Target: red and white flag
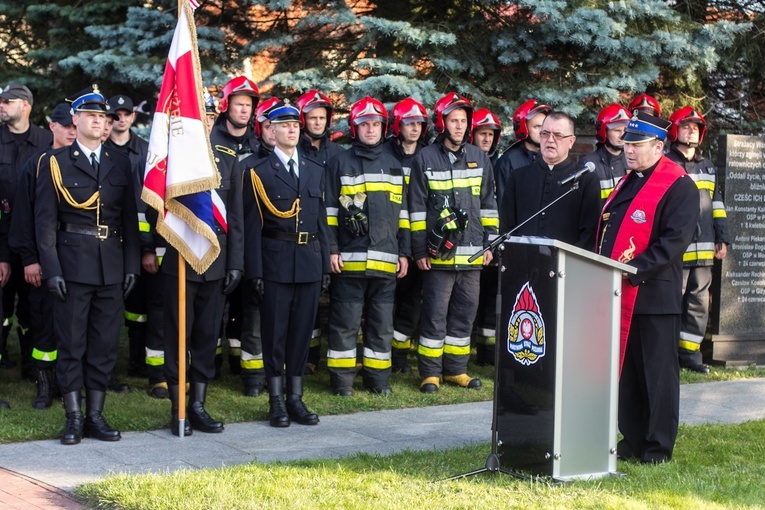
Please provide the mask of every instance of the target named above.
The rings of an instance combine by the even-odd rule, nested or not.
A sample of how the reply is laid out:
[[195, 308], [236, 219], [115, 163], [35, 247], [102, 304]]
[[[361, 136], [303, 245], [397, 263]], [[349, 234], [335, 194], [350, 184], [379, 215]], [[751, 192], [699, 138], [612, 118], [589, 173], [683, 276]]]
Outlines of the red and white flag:
[[205, 123], [201, 75], [192, 7], [199, 5], [195, 0], [186, 0], [183, 4], [172, 42], [151, 130], [142, 199], [159, 213], [157, 230], [183, 257], [197, 273], [203, 273], [219, 255], [220, 249], [216, 234], [215, 220], [227, 231], [225, 207], [215, 191], [220, 182]]

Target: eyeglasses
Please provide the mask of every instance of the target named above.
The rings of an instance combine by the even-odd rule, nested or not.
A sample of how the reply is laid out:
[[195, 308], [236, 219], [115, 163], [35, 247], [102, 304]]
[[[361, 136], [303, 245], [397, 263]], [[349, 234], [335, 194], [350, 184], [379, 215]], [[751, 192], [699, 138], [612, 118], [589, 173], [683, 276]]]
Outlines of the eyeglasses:
[[547, 139], [552, 136], [555, 141], [560, 141], [575, 136], [572, 134], [566, 135], [559, 133], [555, 133], [548, 131], [544, 130], [540, 132], [540, 139]]
[[18, 102], [23, 100], [19, 98], [14, 98], [8, 99], [4, 98], [0, 98], [0, 104], [9, 104], [13, 102]]

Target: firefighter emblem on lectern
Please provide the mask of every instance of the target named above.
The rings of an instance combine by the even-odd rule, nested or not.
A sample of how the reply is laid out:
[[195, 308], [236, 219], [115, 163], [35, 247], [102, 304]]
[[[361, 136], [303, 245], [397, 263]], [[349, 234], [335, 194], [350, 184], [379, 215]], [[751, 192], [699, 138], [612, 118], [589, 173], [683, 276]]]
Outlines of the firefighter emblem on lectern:
[[544, 322], [539, 307], [537, 299], [530, 285], [527, 281], [518, 294], [508, 324], [508, 341], [507, 348], [517, 362], [527, 366], [534, 364], [545, 355], [546, 347]]

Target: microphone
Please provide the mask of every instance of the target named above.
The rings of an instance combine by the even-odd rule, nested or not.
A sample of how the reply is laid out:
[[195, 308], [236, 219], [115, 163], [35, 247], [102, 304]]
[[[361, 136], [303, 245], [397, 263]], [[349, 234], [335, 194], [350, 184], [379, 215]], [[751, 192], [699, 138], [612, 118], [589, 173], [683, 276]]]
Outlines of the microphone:
[[593, 172], [595, 169], [595, 165], [591, 162], [587, 162], [582, 169], [560, 181], [559, 181], [558, 185], [562, 186], [566, 185], [572, 182], [578, 182], [585, 174]]

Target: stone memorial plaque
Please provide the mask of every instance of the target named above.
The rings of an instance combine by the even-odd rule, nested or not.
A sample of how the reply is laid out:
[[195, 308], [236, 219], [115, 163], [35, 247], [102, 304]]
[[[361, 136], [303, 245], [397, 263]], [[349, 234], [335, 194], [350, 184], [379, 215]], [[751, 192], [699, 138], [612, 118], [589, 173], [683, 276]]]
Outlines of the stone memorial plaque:
[[718, 333], [713, 339], [713, 356], [714, 360], [765, 363], [765, 137], [758, 137], [738, 135], [721, 135], [719, 139], [720, 155], [718, 168], [724, 183], [724, 195], [731, 243], [720, 273]]

